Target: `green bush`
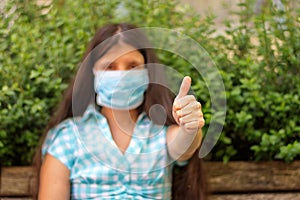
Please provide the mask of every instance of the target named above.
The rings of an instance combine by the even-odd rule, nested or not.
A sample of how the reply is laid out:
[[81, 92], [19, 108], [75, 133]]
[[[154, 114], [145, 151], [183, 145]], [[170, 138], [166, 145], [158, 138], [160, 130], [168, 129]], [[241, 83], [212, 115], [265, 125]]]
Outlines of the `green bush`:
[[[56, 104], [60, 99], [63, 90], [79, 64], [87, 43], [97, 28], [109, 22], [130, 22], [142, 27], [161, 27], [175, 29], [195, 39], [206, 49], [218, 67], [223, 78], [226, 89], [227, 109], [225, 125], [220, 139], [208, 158], [214, 160], [264, 160], [277, 159], [289, 161], [299, 158], [300, 152], [300, 110], [300, 43], [299, 16], [300, 10], [289, 6], [291, 2], [284, 2], [286, 10], [280, 11], [268, 4], [260, 15], [253, 15], [253, 2], [248, 0], [240, 4], [240, 11], [236, 14], [239, 20], [238, 24], [231, 21], [226, 22], [227, 28], [224, 34], [216, 32], [217, 28], [213, 22], [213, 16], [202, 17], [196, 14], [193, 9], [174, 0], [150, 1], [138, 0], [134, 1], [126, 0], [101, 1], [97, 0], [82, 1], [58, 0], [47, 6], [38, 6], [33, 1], [7, 0], [1, 15], [0, 36], [0, 147], [0, 164], [5, 165], [25, 165], [29, 164], [38, 141]], [[158, 55], [163, 63], [174, 68], [183, 74], [190, 75], [193, 80], [193, 89], [198, 99], [202, 102], [207, 124], [205, 132], [209, 124], [212, 111], [210, 97], [204, 80], [187, 61], [169, 52], [158, 51]]]
[[300, 114], [300, 101], [299, 97], [300, 93], [300, 48], [299, 3], [297, 10], [291, 7], [292, 2], [284, 1], [285, 10], [276, 10], [270, 0], [261, 14], [256, 16], [252, 13], [253, 7], [252, 1], [246, 1], [240, 4], [240, 11], [236, 13], [239, 18], [239, 26], [233, 27], [231, 21], [227, 22], [227, 30], [225, 35], [217, 36], [215, 45], [217, 48], [214, 54], [219, 57], [217, 58], [219, 66], [224, 72], [224, 80], [226, 87], [228, 112], [222, 138], [215, 150], [213, 155], [213, 159], [222, 159], [226, 161], [230, 159], [243, 160], [247, 159], [254, 160], [264, 160], [281, 159], [287, 161], [291, 161], [299, 157], [300, 122], [299, 118]]

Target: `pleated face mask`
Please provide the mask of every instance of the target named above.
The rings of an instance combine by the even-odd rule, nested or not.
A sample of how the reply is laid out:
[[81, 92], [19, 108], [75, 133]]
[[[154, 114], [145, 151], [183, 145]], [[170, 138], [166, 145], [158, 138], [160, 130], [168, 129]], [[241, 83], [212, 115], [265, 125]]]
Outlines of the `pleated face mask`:
[[138, 107], [143, 103], [144, 97], [144, 93], [148, 87], [149, 84], [148, 71], [147, 69], [141, 69], [137, 70], [120, 70], [104, 71], [100, 70], [98, 71], [94, 71], [95, 78], [94, 79], [94, 85], [95, 91], [97, 95], [96, 99], [96, 103], [100, 106], [108, 107], [113, 109], [126, 110], [134, 109]]

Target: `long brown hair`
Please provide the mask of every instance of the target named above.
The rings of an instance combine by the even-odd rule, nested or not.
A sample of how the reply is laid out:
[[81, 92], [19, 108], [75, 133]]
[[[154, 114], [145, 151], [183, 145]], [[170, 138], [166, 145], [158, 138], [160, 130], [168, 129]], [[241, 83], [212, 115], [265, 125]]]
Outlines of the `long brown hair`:
[[[81, 116], [89, 104], [94, 103], [95, 99], [95, 93], [93, 87], [94, 78], [92, 69], [96, 60], [102, 56], [114, 45], [121, 41], [134, 47], [141, 52], [145, 59], [145, 64], [158, 63], [158, 60], [146, 37], [136, 26], [125, 23], [120, 24], [108, 24], [98, 30], [90, 42], [84, 55], [82, 61], [81, 66], [76, 75], [71, 81], [64, 93], [63, 98], [56, 111], [50, 120], [38, 148], [34, 161], [37, 173], [36, 187], [33, 188], [33, 197], [37, 200], [39, 180], [39, 175], [42, 162], [41, 148], [46, 135], [49, 130], [67, 118], [71, 118], [77, 116]], [[202, 162], [195, 153], [190, 160], [188, 165], [181, 167], [175, 166], [173, 172], [172, 198], [177, 200], [186, 199], [195, 199], [206, 200], [206, 185]], [[165, 108], [166, 118], [163, 122], [164, 125], [176, 124], [172, 114], [172, 105], [175, 95], [166, 87], [165, 76], [163, 69], [154, 65], [153, 67], [147, 65], [149, 73], [149, 85], [145, 95], [145, 101], [139, 108], [140, 111], [144, 110], [155, 123], [161, 124], [160, 117], [152, 117], [155, 116], [161, 116], [161, 110], [151, 110], [151, 116], [149, 112], [152, 105], [159, 104]], [[130, 30], [134, 30], [127, 34], [123, 34]], [[81, 101], [74, 101], [79, 98]]]

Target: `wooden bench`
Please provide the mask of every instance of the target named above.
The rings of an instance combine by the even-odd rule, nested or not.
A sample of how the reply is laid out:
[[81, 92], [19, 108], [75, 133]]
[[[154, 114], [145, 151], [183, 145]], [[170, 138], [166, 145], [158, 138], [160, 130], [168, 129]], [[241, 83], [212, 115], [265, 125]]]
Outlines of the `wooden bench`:
[[[209, 180], [209, 185], [211, 193], [211, 200], [294, 200], [300, 199], [300, 161], [297, 161], [290, 164], [286, 164], [281, 162], [230, 162], [226, 164], [219, 162], [206, 162], [205, 167], [207, 171]], [[30, 167], [2, 167], [0, 173], [1, 177], [0, 182], [0, 200], [31, 200], [30, 195], [30, 188], [32, 187], [34, 179], [34, 170]]]

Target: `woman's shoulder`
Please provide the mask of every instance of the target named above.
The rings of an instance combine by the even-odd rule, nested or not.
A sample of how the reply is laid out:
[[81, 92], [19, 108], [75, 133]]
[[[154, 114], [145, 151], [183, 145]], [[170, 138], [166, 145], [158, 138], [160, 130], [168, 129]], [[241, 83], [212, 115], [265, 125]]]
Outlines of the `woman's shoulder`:
[[65, 134], [73, 130], [75, 124], [75, 120], [73, 118], [70, 118], [66, 119], [61, 122], [53, 127], [49, 130], [47, 135], [50, 136], [50, 135], [57, 136], [57, 134], [63, 133]]
[[64, 120], [55, 126], [51, 129], [49, 130], [55, 131], [64, 129], [72, 127], [74, 124], [74, 118], [68, 118]]
[[64, 140], [71, 139], [73, 130], [74, 128], [74, 120], [73, 118], [69, 118], [64, 120], [50, 129], [47, 133], [43, 146], [44, 149], [51, 145], [55, 140]]
[[42, 156], [44, 157], [47, 153], [50, 154], [57, 159], [67, 166], [70, 170], [72, 166], [73, 165], [74, 157], [76, 153], [77, 146], [76, 137], [73, 130], [74, 130], [74, 120], [71, 118], [63, 121], [54, 127], [49, 130], [42, 146]]
[[89, 106], [88, 106], [85, 112], [82, 116], [72, 117], [67, 118], [51, 128], [50, 129], [47, 134], [47, 138], [49, 139], [51, 138], [53, 139], [58, 136], [62, 134], [66, 135], [71, 134], [78, 129], [79, 126], [83, 126], [89, 124], [89, 121], [88, 121], [91, 116], [95, 115], [95, 108], [91, 105]]

